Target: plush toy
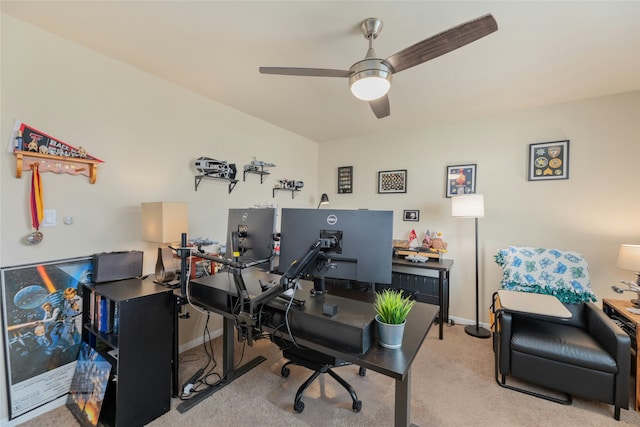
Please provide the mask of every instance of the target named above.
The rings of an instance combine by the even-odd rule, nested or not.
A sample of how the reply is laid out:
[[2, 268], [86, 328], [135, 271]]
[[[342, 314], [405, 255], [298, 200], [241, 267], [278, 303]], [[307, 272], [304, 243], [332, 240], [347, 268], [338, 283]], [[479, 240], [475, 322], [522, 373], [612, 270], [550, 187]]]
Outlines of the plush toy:
[[428, 249], [432, 252], [436, 252], [443, 253], [447, 252], [447, 244], [442, 238], [442, 232], [432, 233], [430, 237], [427, 231], [427, 235], [423, 241], [423, 247]]

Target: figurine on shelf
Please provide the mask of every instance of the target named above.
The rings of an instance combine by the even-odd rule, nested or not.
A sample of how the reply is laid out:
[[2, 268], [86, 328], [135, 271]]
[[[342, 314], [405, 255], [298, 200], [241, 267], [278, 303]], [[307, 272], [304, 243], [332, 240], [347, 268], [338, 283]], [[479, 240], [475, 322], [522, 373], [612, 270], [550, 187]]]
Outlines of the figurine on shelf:
[[235, 164], [224, 161], [206, 157], [199, 157], [194, 164], [197, 171], [209, 177], [234, 180], [236, 175], [237, 169]]
[[446, 253], [448, 244], [442, 239], [442, 232], [434, 232], [430, 233], [428, 229], [422, 243], [422, 248], [428, 249], [429, 251], [437, 253]]
[[278, 181], [281, 189], [295, 190], [299, 190], [303, 188], [304, 184], [304, 181], [294, 180], [283, 179]]
[[263, 161], [256, 160], [255, 156], [254, 158], [253, 156], [253, 160], [248, 164], [244, 166], [244, 170], [246, 171], [257, 172], [266, 172], [263, 168], [275, 167], [276, 165], [272, 163]]

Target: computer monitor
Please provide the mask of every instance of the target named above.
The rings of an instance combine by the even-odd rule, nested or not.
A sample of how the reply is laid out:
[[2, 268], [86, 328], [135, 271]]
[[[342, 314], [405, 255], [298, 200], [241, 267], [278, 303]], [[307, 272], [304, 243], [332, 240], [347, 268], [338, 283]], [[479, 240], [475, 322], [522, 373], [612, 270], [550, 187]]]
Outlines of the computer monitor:
[[320, 238], [323, 248], [315, 259], [306, 269], [305, 273], [314, 279], [314, 288], [316, 292], [324, 292], [324, 278], [346, 279], [361, 282], [391, 284], [393, 211], [363, 210], [307, 209], [283, 208], [281, 219], [280, 254], [278, 271], [284, 274], [294, 262], [298, 262], [309, 250], [311, 245]]
[[[241, 265], [257, 263], [270, 261], [273, 253], [273, 243], [276, 227], [276, 208], [255, 208], [235, 209], [228, 210], [228, 218], [226, 252], [226, 257]], [[234, 248], [234, 241], [237, 235], [237, 247]]]

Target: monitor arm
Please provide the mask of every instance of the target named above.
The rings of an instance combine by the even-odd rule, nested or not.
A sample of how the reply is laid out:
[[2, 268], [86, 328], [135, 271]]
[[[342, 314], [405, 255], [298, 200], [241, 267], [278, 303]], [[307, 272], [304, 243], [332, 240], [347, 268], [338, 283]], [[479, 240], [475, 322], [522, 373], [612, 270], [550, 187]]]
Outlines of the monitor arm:
[[281, 278], [278, 286], [274, 286], [261, 293], [261, 294], [251, 299], [249, 315], [253, 318], [256, 308], [260, 305], [267, 303], [275, 298], [283, 292], [294, 287], [297, 280], [302, 276], [309, 265], [313, 262], [324, 247], [320, 239], [314, 242], [302, 258], [294, 260]]
[[240, 317], [247, 323], [253, 323], [257, 320], [255, 314], [259, 306], [267, 303], [279, 296], [283, 292], [294, 287], [298, 279], [303, 276], [310, 264], [314, 262], [320, 252], [335, 247], [335, 239], [317, 239], [303, 256], [304, 257], [294, 260], [281, 278], [278, 286], [273, 286], [250, 300], [248, 318], [246, 316], [247, 313], [240, 313]]

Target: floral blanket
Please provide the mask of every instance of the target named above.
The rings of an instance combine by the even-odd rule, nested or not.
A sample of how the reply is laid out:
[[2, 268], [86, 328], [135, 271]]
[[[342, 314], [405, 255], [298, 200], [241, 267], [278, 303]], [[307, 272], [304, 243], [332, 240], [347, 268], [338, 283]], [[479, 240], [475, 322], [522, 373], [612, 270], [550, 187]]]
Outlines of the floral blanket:
[[588, 266], [583, 256], [578, 253], [553, 249], [509, 246], [509, 248], [500, 250], [495, 256], [495, 261], [503, 270], [501, 285], [502, 289], [554, 295], [563, 303], [595, 302], [597, 299], [591, 290]]

